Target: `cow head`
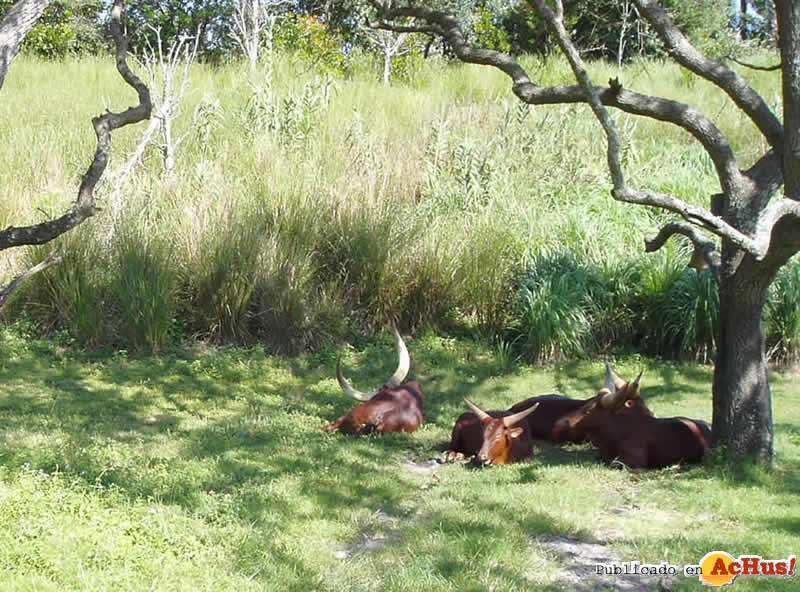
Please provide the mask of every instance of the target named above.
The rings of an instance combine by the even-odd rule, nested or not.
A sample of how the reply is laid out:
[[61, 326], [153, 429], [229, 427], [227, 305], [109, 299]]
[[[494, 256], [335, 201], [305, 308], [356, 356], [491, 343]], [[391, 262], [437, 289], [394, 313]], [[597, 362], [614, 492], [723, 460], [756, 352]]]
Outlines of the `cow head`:
[[633, 382], [628, 382], [620, 378], [613, 370], [608, 362], [606, 362], [606, 383], [604, 388], [600, 390], [596, 396], [585, 403], [582, 408], [572, 415], [569, 422], [571, 426], [581, 425], [588, 428], [595, 420], [608, 418], [612, 414], [639, 415], [645, 417], [652, 417], [653, 415], [641, 397], [640, 382], [643, 372], [641, 372]]
[[476, 457], [477, 461], [483, 465], [494, 464], [499, 465], [511, 463], [521, 459], [515, 454], [515, 447], [518, 454], [520, 449], [519, 445], [515, 446], [517, 440], [525, 437], [530, 444], [530, 435], [525, 430], [525, 423], [521, 426], [516, 425], [537, 409], [539, 402], [529, 408], [514, 414], [502, 417], [493, 417], [466, 398], [463, 399], [481, 421], [483, 429], [483, 441], [482, 446]]
[[[392, 328], [394, 333], [396, 347], [398, 354], [398, 365], [394, 373], [387, 381], [382, 388], [394, 388], [400, 386], [407, 375], [410, 367], [410, 358], [405, 344], [396, 327], [393, 324]], [[339, 359], [337, 365], [337, 378], [340, 386], [344, 393], [347, 394], [360, 401], [368, 401], [377, 394], [380, 390], [368, 393], [361, 392], [350, 385], [343, 375], [341, 365], [341, 359]]]

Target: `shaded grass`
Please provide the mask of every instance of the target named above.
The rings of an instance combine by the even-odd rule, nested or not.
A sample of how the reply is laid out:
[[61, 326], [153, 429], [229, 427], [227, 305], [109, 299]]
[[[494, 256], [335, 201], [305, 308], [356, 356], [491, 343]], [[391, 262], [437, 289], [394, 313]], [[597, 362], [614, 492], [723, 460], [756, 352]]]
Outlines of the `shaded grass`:
[[[408, 341], [415, 374], [422, 378], [426, 397], [426, 423], [417, 433], [355, 439], [317, 429], [353, 406], [339, 391], [332, 370], [340, 353], [354, 383], [365, 389], [380, 384], [392, 370], [392, 343], [387, 336], [347, 350], [325, 349], [316, 354], [290, 358], [267, 357], [258, 349], [174, 350], [160, 356], [74, 354], [56, 342], [34, 340], [14, 329], [0, 335], [0, 483], [0, 588], [12, 590], [196, 590], [410, 590], [565, 589], [557, 575], [559, 559], [536, 541], [544, 534], [610, 542], [626, 561], [696, 563], [710, 549], [781, 559], [797, 548], [800, 532], [795, 510], [799, 496], [800, 432], [793, 410], [798, 402], [789, 376], [774, 375], [778, 464], [770, 469], [711, 462], [705, 466], [644, 472], [614, 470], [597, 464], [589, 446], [558, 447], [541, 444], [534, 462], [488, 470], [445, 465], [437, 475], [404, 467], [405, 461], [420, 462], [438, 455], [467, 396], [487, 408], [502, 408], [536, 393], [559, 392], [576, 397], [590, 396], [604, 379], [602, 363], [579, 362], [546, 368], [507, 365], [479, 343], [427, 334]], [[622, 377], [645, 368], [645, 397], [656, 415], [686, 415], [710, 420], [710, 367], [666, 364], [632, 356], [615, 362]], [[791, 581], [738, 580], [736, 586], [745, 590], [790, 589]], [[676, 589], [695, 589], [698, 583], [679, 580]], [[386, 543], [366, 552], [362, 545], [377, 539]]]

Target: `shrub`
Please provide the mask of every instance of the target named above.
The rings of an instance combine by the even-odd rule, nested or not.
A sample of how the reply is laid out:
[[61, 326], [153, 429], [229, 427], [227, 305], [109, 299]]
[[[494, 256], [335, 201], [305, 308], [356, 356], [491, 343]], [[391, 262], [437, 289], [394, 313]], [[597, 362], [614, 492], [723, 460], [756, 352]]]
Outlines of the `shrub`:
[[794, 260], [781, 269], [770, 289], [765, 312], [766, 338], [769, 357], [779, 362], [786, 363], [797, 361], [800, 356], [800, 261]]
[[121, 332], [126, 344], [136, 349], [159, 350], [167, 344], [175, 316], [177, 290], [177, 276], [169, 243], [138, 227], [123, 227], [116, 240], [115, 267], [113, 289], [116, 303], [120, 309]]
[[679, 357], [690, 356], [704, 362], [712, 361], [716, 348], [716, 339], [719, 326], [719, 297], [717, 280], [712, 271], [707, 269], [699, 273], [692, 268], [687, 268], [669, 285], [662, 302], [655, 311], [654, 320], [661, 338], [660, 348], [663, 353]]
[[565, 252], [551, 256], [547, 255], [535, 257], [519, 280], [514, 306], [518, 330], [522, 338], [521, 342], [529, 359], [543, 362], [560, 360], [577, 356], [582, 356], [591, 351], [592, 328], [599, 302], [608, 298], [606, 283], [593, 268], [579, 263], [571, 253]]
[[109, 330], [107, 310], [108, 282], [102, 271], [108, 269], [108, 262], [103, 260], [103, 252], [94, 248], [94, 229], [87, 225], [80, 227], [33, 251], [33, 258], [43, 260], [52, 249], [58, 249], [64, 258], [60, 264], [34, 277], [25, 288], [25, 299], [30, 302], [28, 309], [37, 320], [50, 329], [67, 330], [78, 342], [91, 347], [109, 343], [114, 332]]

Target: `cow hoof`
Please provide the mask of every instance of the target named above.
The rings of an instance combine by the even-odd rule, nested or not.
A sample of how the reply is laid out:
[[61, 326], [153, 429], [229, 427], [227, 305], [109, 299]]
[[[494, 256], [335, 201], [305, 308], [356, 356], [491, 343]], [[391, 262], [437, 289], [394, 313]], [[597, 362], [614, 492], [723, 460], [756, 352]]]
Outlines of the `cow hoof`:
[[468, 460], [463, 453], [459, 452], [450, 451], [445, 455], [444, 462], [447, 463], [464, 463], [468, 462]]

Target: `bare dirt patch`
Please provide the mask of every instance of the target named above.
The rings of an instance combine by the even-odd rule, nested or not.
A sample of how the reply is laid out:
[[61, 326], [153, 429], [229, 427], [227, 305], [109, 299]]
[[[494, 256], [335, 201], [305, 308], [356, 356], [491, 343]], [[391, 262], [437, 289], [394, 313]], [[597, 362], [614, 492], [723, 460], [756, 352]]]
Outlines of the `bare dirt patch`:
[[610, 575], [597, 573], [597, 564], [606, 565], [623, 561], [618, 554], [606, 544], [585, 542], [575, 539], [549, 535], [537, 537], [536, 543], [556, 554], [563, 568], [558, 574], [558, 578], [564, 589], [573, 592], [658, 592], [671, 590], [671, 578], [667, 576], [655, 576], [636, 574], [628, 574]]

